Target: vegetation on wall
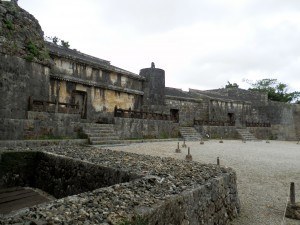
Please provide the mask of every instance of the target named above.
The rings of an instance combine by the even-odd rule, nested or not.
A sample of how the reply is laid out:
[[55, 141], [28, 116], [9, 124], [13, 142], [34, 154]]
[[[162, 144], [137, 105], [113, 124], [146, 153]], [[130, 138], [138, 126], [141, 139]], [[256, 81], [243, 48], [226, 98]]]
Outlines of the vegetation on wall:
[[27, 60], [36, 62], [41, 63], [45, 65], [50, 65], [51, 63], [50, 57], [44, 43], [43, 32], [37, 20], [30, 14], [18, 6], [17, 1], [1, 1], [0, 20], [0, 52], [10, 55], [15, 56], [21, 57]]
[[225, 85], [225, 88], [237, 88], [240, 86], [236, 83], [231, 83], [228, 81], [227, 80], [227, 85]]
[[284, 102], [294, 102], [298, 100], [300, 96], [300, 92], [297, 91], [291, 92], [288, 91], [288, 85], [284, 83], [279, 82], [277, 79], [273, 79], [268, 78], [264, 79], [258, 80], [254, 82], [248, 82], [251, 86], [250, 90], [256, 91], [263, 92], [268, 94], [268, 99], [275, 101]]
[[[247, 83], [251, 86], [248, 90], [261, 92], [267, 94], [269, 100], [283, 102], [292, 103], [290, 102], [300, 103], [300, 92], [296, 91], [292, 92], [289, 92], [288, 85], [284, 83], [280, 82], [277, 79], [265, 78], [264, 79], [258, 80], [254, 82], [246, 80], [246, 84]], [[224, 88], [239, 88], [239, 85], [236, 83], [230, 83], [228, 80], [227, 83]]]
[[45, 40], [51, 42], [56, 45], [59, 45], [58, 43], [60, 42], [60, 46], [67, 48], [71, 47], [70, 46], [69, 42], [61, 39], [56, 36], [53, 37], [49, 36], [45, 36]]

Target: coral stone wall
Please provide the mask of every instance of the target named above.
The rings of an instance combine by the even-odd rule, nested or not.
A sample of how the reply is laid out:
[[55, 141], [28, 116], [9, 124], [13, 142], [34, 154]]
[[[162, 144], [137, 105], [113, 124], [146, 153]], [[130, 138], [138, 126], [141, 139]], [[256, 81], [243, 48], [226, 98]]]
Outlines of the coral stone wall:
[[114, 117], [116, 131], [120, 137], [120, 138], [125, 139], [135, 139], [140, 138], [138, 139], [147, 138], [174, 138], [179, 136], [179, 124], [172, 121], [157, 120], [145, 119], [123, 118]]
[[27, 119], [20, 119], [0, 118], [0, 140], [7, 140], [30, 139], [53, 138], [80, 138], [80, 133], [82, 125], [80, 122], [80, 115], [78, 114], [49, 113], [45, 112], [41, 112], [27, 111]]
[[18, 57], [5, 55], [0, 53], [0, 103], [0, 118], [25, 119], [28, 108], [28, 103], [29, 95], [36, 99], [49, 99], [49, 68], [37, 63], [28, 62]]
[[57, 198], [60, 198], [96, 189], [113, 185], [119, 183], [128, 182], [138, 178], [141, 176], [123, 171], [84, 162], [66, 157], [50, 154], [38, 152], [8, 152], [0, 154], [1, 158], [0, 165], [1, 170], [0, 175], [0, 188], [20, 186], [28, 186], [41, 189]]
[[212, 224], [225, 225], [238, 216], [240, 209], [236, 183], [236, 174], [232, 169], [213, 165], [202, 164], [195, 162], [190, 162], [168, 158], [157, 157], [85, 147], [72, 146], [58, 147], [50, 146], [26, 151], [15, 151], [0, 150], [0, 187], [5, 187], [17, 185], [28, 185], [41, 188], [58, 197], [83, 192], [79, 194], [52, 201], [48, 204], [38, 206], [23, 210], [12, 216], [0, 217], [0, 224], [47, 224], [79, 224], [83, 222], [87, 224], [110, 224], [114, 225], [127, 224], [140, 224], [157, 225], [174, 224], [189, 225]]
[[178, 109], [179, 111], [179, 121], [180, 125], [185, 126], [192, 126], [194, 123], [194, 119], [200, 120], [204, 120], [209, 117], [208, 116], [208, 108], [206, 104], [199, 101], [186, 100], [173, 98], [168, 97], [167, 99], [166, 97], [166, 107], [169, 109]]

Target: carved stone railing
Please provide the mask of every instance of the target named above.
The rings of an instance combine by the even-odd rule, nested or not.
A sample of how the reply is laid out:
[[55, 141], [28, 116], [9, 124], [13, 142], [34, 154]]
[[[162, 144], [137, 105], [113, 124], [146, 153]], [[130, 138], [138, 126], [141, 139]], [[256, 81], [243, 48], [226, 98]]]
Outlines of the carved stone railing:
[[268, 122], [251, 122], [247, 121], [246, 123], [246, 127], [271, 127], [271, 124]]
[[29, 105], [28, 110], [31, 111], [45, 112], [54, 113], [59, 113], [76, 114], [80, 114], [79, 104], [65, 103], [57, 101], [39, 100], [33, 99], [30, 95], [29, 100]]
[[127, 118], [144, 119], [163, 120], [165, 120], [177, 122], [174, 118], [167, 114], [142, 111], [131, 110], [131, 108], [130, 108], [127, 110], [115, 107], [114, 114], [115, 117]]
[[212, 120], [206, 121], [208, 120], [198, 120], [194, 119], [194, 125], [209, 126], [235, 126], [235, 122], [225, 121], [218, 121]]

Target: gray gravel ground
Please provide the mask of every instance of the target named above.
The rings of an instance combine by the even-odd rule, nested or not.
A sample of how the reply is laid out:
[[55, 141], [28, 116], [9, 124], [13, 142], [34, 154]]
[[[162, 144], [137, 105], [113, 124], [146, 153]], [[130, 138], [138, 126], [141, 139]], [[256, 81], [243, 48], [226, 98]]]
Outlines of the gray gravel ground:
[[[288, 196], [290, 181], [295, 182], [296, 190], [296, 201], [300, 203], [300, 146], [294, 142], [272, 141], [269, 144], [263, 141], [242, 143], [241, 141], [229, 140], [225, 140], [222, 144], [217, 140], [208, 140], [204, 145], [200, 145], [199, 142], [186, 142], [191, 149], [193, 160], [205, 163], [216, 163], [218, 157], [220, 157], [221, 164], [235, 169], [238, 177], [238, 187], [242, 210], [240, 216], [231, 223], [231, 225], [299, 225], [300, 221], [283, 218], [284, 211]], [[174, 153], [178, 142], [157, 142], [153, 143], [132, 144], [127, 146], [122, 146], [108, 147], [113, 150], [118, 150], [158, 156], [167, 156], [180, 159], [184, 159], [187, 152], [187, 148], [182, 148], [182, 153]], [[181, 148], [182, 142], [179, 143]]]

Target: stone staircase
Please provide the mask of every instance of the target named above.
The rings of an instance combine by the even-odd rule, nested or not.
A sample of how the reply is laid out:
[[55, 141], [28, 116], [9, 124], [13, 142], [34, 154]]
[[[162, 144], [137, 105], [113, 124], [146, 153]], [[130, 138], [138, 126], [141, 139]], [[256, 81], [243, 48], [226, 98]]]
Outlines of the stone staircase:
[[244, 128], [236, 128], [236, 130], [239, 134], [243, 140], [248, 141], [258, 141], [258, 139], [251, 133], [250, 132], [248, 129]]
[[197, 140], [201, 140], [202, 137], [201, 136], [196, 130], [194, 127], [180, 127], [180, 133], [182, 137], [186, 140], [197, 141]]
[[114, 128], [114, 124], [102, 124], [92, 123], [88, 123], [83, 127], [83, 131], [88, 137], [89, 143], [93, 145], [110, 144], [116, 144], [121, 143], [121, 141], [119, 137], [116, 133]]

